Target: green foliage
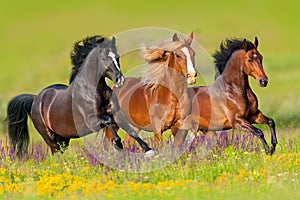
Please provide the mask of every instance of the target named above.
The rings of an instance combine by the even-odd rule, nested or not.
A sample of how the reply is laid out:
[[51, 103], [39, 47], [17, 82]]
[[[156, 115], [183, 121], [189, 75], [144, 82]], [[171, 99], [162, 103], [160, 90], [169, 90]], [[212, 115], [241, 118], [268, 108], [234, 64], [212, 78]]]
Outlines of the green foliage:
[[[15, 160], [8, 155], [0, 159], [0, 181], [4, 184], [0, 184], [0, 197], [19, 199], [23, 198], [34, 199], [63, 199], [68, 198], [83, 199], [90, 199], [94, 198], [105, 199], [113, 198], [118, 199], [126, 198], [131, 199], [168, 199], [172, 198], [189, 199], [228, 199], [233, 197], [240, 199], [268, 199], [271, 193], [273, 199], [296, 199], [300, 197], [299, 189], [300, 183], [300, 145], [299, 130], [279, 130], [279, 145], [274, 155], [270, 157], [263, 152], [251, 152], [236, 150], [233, 146], [229, 146], [219, 154], [218, 151], [212, 151], [213, 154], [201, 159], [197, 158], [198, 152], [187, 152], [177, 161], [160, 170], [143, 173], [131, 173], [110, 168], [101, 164], [91, 166], [88, 159], [84, 156], [81, 145], [72, 144], [68, 150], [63, 154], [50, 155], [48, 147], [43, 143], [38, 143], [34, 150], [40, 152], [48, 152], [42, 161], [36, 162], [36, 155], [25, 161]], [[3, 139], [1, 144], [6, 147]]]
[[[260, 89], [252, 78], [251, 85], [259, 99], [259, 107], [267, 115], [274, 118], [277, 125], [285, 128], [278, 131], [279, 143], [275, 155], [271, 157], [264, 154], [240, 151], [229, 146], [219, 155], [212, 152], [208, 159], [199, 159], [193, 154], [185, 154], [178, 160], [162, 170], [138, 174], [123, 172], [100, 165], [90, 166], [88, 159], [79, 153], [75, 141], [65, 153], [52, 156], [48, 152], [38, 157], [29, 158], [26, 162], [13, 160], [8, 153], [5, 157], [3, 152], [10, 152], [5, 142], [6, 138], [2, 135], [0, 167], [0, 199], [56, 199], [57, 192], [63, 196], [59, 198], [88, 199], [108, 199], [109, 189], [103, 190], [101, 194], [83, 195], [83, 188], [91, 190], [102, 184], [108, 188], [120, 187], [111, 194], [116, 199], [249, 199], [299, 199], [300, 176], [300, 146], [299, 129], [287, 129], [300, 126], [300, 88], [299, 70], [300, 36], [298, 2], [293, 0], [281, 1], [198, 1], [194, 0], [181, 2], [168, 0], [162, 1], [154, 0], [146, 2], [134, 0], [130, 1], [114, 1], [100, 2], [95, 0], [86, 2], [77, 0], [71, 1], [50, 1], [42, 2], [34, 0], [18, 1], [1, 0], [0, 8], [0, 122], [5, 119], [5, 107], [10, 98], [21, 93], [36, 93], [46, 86], [53, 83], [67, 83], [70, 70], [69, 56], [74, 42], [88, 35], [101, 34], [107, 36], [133, 28], [155, 26], [174, 29], [187, 34], [194, 30], [197, 39], [210, 54], [217, 49], [220, 41], [228, 37], [245, 37], [251, 40], [256, 35], [259, 39], [259, 49], [264, 57], [263, 63], [269, 79], [269, 86]], [[50, 177], [60, 180], [48, 186], [63, 186], [43, 195], [37, 195], [37, 182], [45, 180]], [[134, 61], [121, 58], [122, 69], [125, 73], [134, 67]], [[145, 189], [140, 192], [128, 187], [128, 181], [136, 188], [139, 183], [150, 186], [150, 192]], [[80, 189], [71, 194], [65, 192], [66, 188], [75, 185], [79, 184]], [[183, 183], [182, 187], [163, 186], [177, 180]], [[39, 134], [31, 134], [34, 141], [41, 138]], [[0, 123], [0, 133], [5, 132], [4, 126]], [[199, 71], [206, 66], [199, 66]], [[82, 182], [76, 181], [79, 176]], [[206, 84], [202, 80], [199, 84]], [[191, 183], [185, 182], [192, 179]], [[212, 78], [215, 74], [209, 74]], [[3, 187], [7, 187], [4, 193]]]
[[4, 106], [4, 104], [1, 98], [0, 99], [0, 134], [1, 134], [5, 131], [5, 127], [6, 123], [5, 125], [6, 114]]

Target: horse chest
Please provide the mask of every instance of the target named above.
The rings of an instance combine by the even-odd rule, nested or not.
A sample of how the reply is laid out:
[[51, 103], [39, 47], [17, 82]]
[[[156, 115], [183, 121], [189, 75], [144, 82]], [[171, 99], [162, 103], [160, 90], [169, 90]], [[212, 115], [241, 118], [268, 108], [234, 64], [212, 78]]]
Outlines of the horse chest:
[[181, 123], [181, 121], [186, 118], [191, 109], [191, 102], [186, 100], [185, 98], [179, 99], [175, 98], [177, 99], [175, 100], [169, 104], [169, 112], [166, 118], [166, 123], [164, 124], [168, 127], [172, 126], [179, 123], [180, 125]]
[[99, 112], [96, 114], [101, 115], [105, 114], [112, 115], [113, 106], [111, 102], [101, 102], [103, 103], [98, 105], [98, 110], [97, 112]]

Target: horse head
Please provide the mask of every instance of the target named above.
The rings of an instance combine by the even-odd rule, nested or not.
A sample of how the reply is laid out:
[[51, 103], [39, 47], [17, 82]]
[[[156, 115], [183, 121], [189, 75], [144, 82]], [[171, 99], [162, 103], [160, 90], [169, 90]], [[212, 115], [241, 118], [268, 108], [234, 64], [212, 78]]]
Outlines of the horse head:
[[259, 52], [257, 49], [258, 44], [258, 40], [256, 36], [253, 44], [253, 48], [250, 50], [246, 51], [247, 47], [247, 44], [246, 39], [244, 39], [243, 44], [243, 49], [245, 50], [243, 54], [243, 69], [246, 74], [251, 76], [256, 79], [260, 87], [266, 87], [268, 83], [268, 78], [265, 73], [263, 68], [262, 61], [263, 57]]
[[182, 74], [186, 76], [187, 78], [187, 83], [189, 84], [193, 84], [195, 83], [197, 78], [197, 74], [194, 66], [195, 60], [194, 58], [195, 54], [194, 50], [190, 46], [193, 39], [193, 32], [192, 32], [187, 40], [181, 40], [176, 33], [173, 36], [173, 41], [182, 41], [183, 43], [183, 45], [177, 48], [174, 52], [175, 58], [174, 56], [176, 62], [178, 66], [187, 66], [185, 67], [181, 67], [182, 71]]
[[193, 39], [193, 33], [191, 33], [189, 38], [186, 40], [179, 38], [177, 34], [175, 33], [172, 38], [172, 41], [165, 42], [161, 44], [155, 48], [146, 48], [144, 51], [144, 59], [149, 63], [162, 63], [163, 66], [169, 67], [177, 71], [183, 76], [187, 78], [187, 83], [194, 84], [196, 81], [197, 74], [194, 66], [195, 60], [194, 58], [195, 54], [194, 50], [190, 46]]
[[120, 69], [119, 58], [119, 56], [116, 49], [115, 39], [113, 36], [112, 40], [106, 40], [106, 44], [104, 48], [99, 52], [98, 59], [101, 61], [98, 63], [102, 63], [99, 65], [104, 68], [103, 71], [103, 76], [104, 76], [112, 80], [117, 88], [123, 86], [125, 78], [124, 77]]

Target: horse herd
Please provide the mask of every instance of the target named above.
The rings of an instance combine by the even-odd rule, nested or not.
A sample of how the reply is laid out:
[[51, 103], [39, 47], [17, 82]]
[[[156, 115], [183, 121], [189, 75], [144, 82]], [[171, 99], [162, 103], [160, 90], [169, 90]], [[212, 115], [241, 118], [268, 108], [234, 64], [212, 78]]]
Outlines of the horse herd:
[[[123, 144], [117, 133], [119, 128], [123, 129], [127, 134], [125, 141], [136, 140], [145, 152], [146, 156], [152, 156], [156, 153], [137, 135], [140, 130], [150, 131], [154, 133], [156, 144], [161, 146], [163, 132], [169, 128], [174, 138], [174, 147], [180, 149], [190, 129], [195, 135], [199, 130], [204, 133], [230, 129], [237, 129], [252, 133], [260, 139], [267, 154], [272, 155], [276, 148], [277, 140], [274, 120], [264, 115], [258, 108], [258, 99], [250, 87], [248, 77], [253, 77], [261, 87], [267, 87], [268, 79], [264, 71], [262, 63], [262, 56], [257, 49], [259, 41], [256, 37], [253, 43], [245, 39], [228, 39], [222, 42], [219, 49], [213, 55], [216, 72], [215, 82], [211, 86], [188, 87], [188, 84], [195, 84], [197, 77], [197, 73], [195, 69], [195, 52], [191, 46], [193, 39], [193, 32], [187, 39], [175, 33], [171, 39], [165, 40], [154, 47], [143, 48], [143, 57], [147, 64], [142, 77], [124, 77], [120, 69], [119, 56], [117, 51], [115, 38], [110, 39], [97, 35], [83, 39], [75, 43], [71, 56], [72, 68], [69, 85], [56, 84], [48, 86], [37, 95], [29, 94], [22, 94], [15, 97], [8, 103], [7, 114], [8, 130], [10, 141], [18, 157], [22, 157], [27, 151], [29, 140], [27, 120], [29, 115], [35, 127], [50, 147], [52, 153], [62, 150], [68, 146], [71, 138], [78, 138], [103, 129], [107, 139], [119, 150], [123, 148]], [[271, 130], [271, 146], [268, 145], [262, 131], [252, 124], [267, 124]], [[113, 88], [109, 87], [105, 81], [106, 77], [114, 82]]]

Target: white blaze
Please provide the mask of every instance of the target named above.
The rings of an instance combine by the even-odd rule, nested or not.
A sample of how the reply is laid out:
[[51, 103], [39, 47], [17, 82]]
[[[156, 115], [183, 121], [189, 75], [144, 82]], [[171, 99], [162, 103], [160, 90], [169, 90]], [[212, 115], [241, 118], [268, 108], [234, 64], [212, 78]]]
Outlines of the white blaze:
[[109, 52], [108, 56], [111, 57], [114, 63], [114, 64], [119, 71], [120, 71], [120, 68], [118, 64], [116, 59], [116, 55], [112, 52]]
[[188, 74], [189, 73], [196, 73], [193, 65], [189, 51], [187, 47], [184, 47], [181, 49], [182, 51], [185, 55], [187, 59]]

